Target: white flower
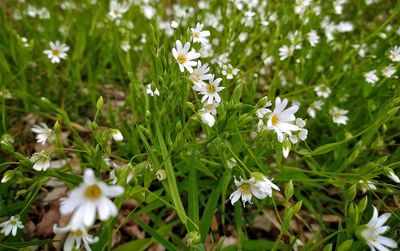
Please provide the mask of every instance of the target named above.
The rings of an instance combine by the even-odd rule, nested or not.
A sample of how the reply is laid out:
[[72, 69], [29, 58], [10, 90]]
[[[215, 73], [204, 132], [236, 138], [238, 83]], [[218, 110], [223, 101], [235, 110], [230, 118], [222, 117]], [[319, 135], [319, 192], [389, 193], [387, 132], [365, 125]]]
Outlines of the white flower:
[[189, 73], [193, 73], [193, 66], [197, 66], [197, 61], [192, 61], [200, 57], [200, 53], [197, 53], [193, 50], [189, 52], [190, 48], [190, 44], [189, 42], [185, 43], [184, 48], [182, 45], [181, 41], [177, 40], [176, 43], [176, 48], [173, 48], [172, 51], [173, 56], [177, 61], [179, 65], [180, 71], [183, 72], [185, 68], [187, 69]]
[[204, 64], [203, 66], [200, 60], [198, 60], [196, 69], [194, 69], [189, 78], [193, 83], [195, 85], [194, 87], [196, 91], [196, 87], [197, 85], [197, 89], [201, 84], [203, 84], [205, 80], [209, 80], [212, 76], [211, 74], [208, 74], [209, 70], [209, 68], [208, 64]]
[[42, 151], [38, 153], [34, 153], [30, 159], [33, 165], [33, 169], [37, 171], [45, 171], [50, 168], [58, 169], [63, 167], [67, 164], [68, 160], [66, 159], [57, 160], [51, 161], [50, 153], [44, 150], [42, 150]]
[[54, 63], [59, 63], [61, 59], [65, 59], [67, 56], [66, 52], [70, 49], [69, 48], [66, 44], [61, 44], [58, 40], [55, 42], [50, 42], [49, 44], [51, 49], [50, 50], [46, 50], [45, 49], [44, 54], [46, 54], [53, 64]]
[[396, 183], [400, 183], [400, 178], [396, 175], [392, 169], [389, 169], [389, 170], [386, 175], [392, 180]]
[[372, 84], [372, 85], [376, 83], [379, 79], [376, 74], [376, 70], [371, 70], [373, 71], [370, 71], [364, 74], [364, 77], [367, 83]]
[[86, 169], [84, 172], [84, 181], [79, 187], [75, 188], [70, 192], [68, 197], [61, 200], [60, 211], [63, 215], [72, 213], [71, 222], [72, 227], [76, 228], [82, 225], [89, 226], [93, 225], [97, 213], [102, 222], [113, 216], [116, 216], [118, 212], [117, 208], [109, 198], [116, 197], [122, 195], [124, 190], [122, 186], [109, 186], [101, 181], [97, 181], [94, 175], [94, 171], [91, 169]]
[[359, 180], [360, 187], [360, 191], [361, 189], [362, 193], [365, 193], [369, 190], [377, 190], [377, 188], [374, 183], [375, 182], [373, 182], [369, 180], [365, 181], [363, 180]]
[[267, 177], [261, 173], [257, 172], [252, 173], [252, 175], [255, 179], [256, 180], [256, 184], [262, 192], [266, 195], [270, 197], [272, 197], [272, 193], [273, 189], [280, 191], [279, 187], [272, 183], [272, 178], [271, 180]]
[[288, 99], [281, 100], [278, 96], [275, 101], [275, 107], [272, 113], [269, 114], [267, 125], [267, 129], [274, 130], [277, 135], [278, 141], [282, 143], [284, 138], [284, 134], [291, 136], [293, 131], [299, 130], [298, 126], [293, 123], [296, 119], [294, 115], [300, 107], [294, 105], [286, 109], [285, 109], [288, 103]]
[[199, 111], [202, 112], [207, 112], [215, 116], [217, 113], [217, 109], [219, 105], [219, 103], [215, 101], [211, 102], [213, 103], [204, 102], [203, 104], [203, 108]]
[[131, 48], [131, 47], [128, 40], [124, 40], [121, 44], [121, 48], [124, 52], [128, 52]]
[[307, 38], [311, 46], [314, 47], [318, 44], [320, 38], [315, 30], [311, 30], [307, 35]]
[[310, 5], [312, 1], [310, 0], [296, 0], [295, 13], [299, 15], [303, 15], [308, 6]]
[[203, 84], [199, 90], [201, 95], [204, 95], [201, 101], [204, 102], [208, 99], [208, 103], [213, 103], [214, 99], [218, 104], [221, 100], [221, 96], [217, 93], [221, 91], [226, 87], [220, 87], [219, 84], [222, 80], [221, 78], [214, 79], [214, 75], [213, 74], [206, 84]]
[[230, 64], [226, 65], [223, 66], [222, 74], [228, 79], [233, 79], [234, 76], [237, 75], [237, 74], [240, 70], [236, 68], [232, 68], [234, 67]]
[[321, 110], [321, 109], [323, 105], [323, 101], [318, 100], [316, 101], [315, 101], [311, 104], [307, 110], [307, 113], [313, 118], [317, 117], [316, 116], [316, 110]]
[[381, 71], [383, 76], [387, 78], [390, 78], [396, 71], [396, 69], [391, 65], [384, 67]]
[[373, 206], [373, 215], [369, 222], [365, 225], [361, 226], [360, 236], [366, 243], [370, 248], [371, 251], [375, 251], [376, 249], [380, 251], [387, 251], [398, 247], [398, 244], [395, 240], [381, 235], [386, 232], [391, 228], [388, 226], [384, 226], [384, 225], [391, 215], [390, 213], [385, 213], [378, 217], [378, 212], [377, 208]]
[[173, 29], [177, 29], [179, 26], [179, 24], [175, 21], [171, 21], [170, 23], [170, 27]]
[[206, 124], [209, 128], [210, 126], [210, 128], [214, 126], [215, 122], [215, 118], [211, 113], [207, 112], [200, 112], [201, 119], [204, 124]]
[[38, 153], [34, 153], [30, 159], [33, 164], [33, 169], [37, 170], [38, 171], [46, 171], [49, 167], [50, 169], [50, 163], [51, 159], [49, 154], [48, 152], [43, 150], [44, 151], [42, 151]]
[[314, 88], [314, 90], [318, 96], [326, 98], [329, 97], [330, 93], [331, 93], [331, 89], [327, 86], [324, 84], [317, 86]]
[[0, 97], [4, 98], [5, 99], [11, 99], [13, 97], [11, 93], [8, 89], [2, 89], [4, 90], [0, 90]]
[[231, 201], [232, 205], [237, 202], [241, 197], [242, 199], [243, 206], [245, 206], [245, 203], [248, 202], [252, 204], [251, 200], [253, 195], [258, 199], [263, 199], [267, 197], [267, 194], [258, 186], [256, 181], [254, 177], [248, 180], [243, 180], [240, 176], [240, 181], [236, 180], [236, 177], [234, 181], [234, 182], [238, 189], [231, 194], [229, 198]]
[[227, 161], [227, 165], [228, 169], [233, 169], [233, 166], [234, 168], [237, 164], [237, 162], [235, 158], [233, 157], [228, 160]]
[[123, 140], [123, 136], [120, 130], [116, 129], [112, 129], [111, 134], [114, 140], [117, 141], [121, 141]]
[[70, 251], [74, 249], [79, 249], [83, 241], [84, 246], [87, 251], [91, 251], [90, 244], [96, 243], [99, 239], [98, 237], [93, 237], [92, 235], [88, 234], [85, 227], [84, 226], [74, 227], [70, 224], [64, 227], [57, 227], [55, 224], [53, 227], [53, 232], [57, 234], [62, 233], [69, 233], [68, 236], [65, 241], [64, 244], [63, 250], [66, 251]]
[[16, 236], [18, 228], [23, 229], [24, 227], [21, 221], [19, 221], [19, 219], [14, 216], [11, 216], [9, 220], [4, 222], [0, 224], [0, 226], [2, 229], [0, 232], [7, 236], [8, 236], [11, 232], [13, 236]]
[[128, 11], [130, 6], [129, 7], [129, 2], [126, 2], [122, 3], [122, 4], [115, 0], [112, 0], [110, 3], [109, 7], [110, 9], [108, 15], [109, 18], [114, 21], [118, 21], [116, 22], [119, 23], [119, 19], [121, 19], [124, 13]]
[[332, 117], [334, 123], [339, 124], [347, 124], [348, 118], [346, 115], [348, 112], [347, 110], [336, 108], [338, 107], [332, 107], [329, 112]]
[[208, 41], [207, 37], [211, 36], [210, 35], [210, 32], [206, 30], [203, 31], [204, 24], [197, 23], [196, 28], [191, 28], [193, 40], [194, 43], [201, 43], [203, 46], [208, 43]]
[[112, 181], [112, 182], [110, 183], [115, 184], [119, 181], [118, 180], [117, 174], [123, 174], [124, 176], [126, 175], [125, 183], [129, 183], [135, 175], [135, 173], [131, 164], [129, 163], [122, 166], [120, 166], [113, 162], [111, 159], [107, 158], [103, 158], [103, 159], [109, 167], [113, 167], [114, 169], [110, 171], [109, 176]]
[[299, 118], [296, 118], [295, 124], [299, 127], [299, 129], [298, 131], [294, 131], [290, 137], [289, 138], [290, 141], [294, 144], [298, 143], [300, 139], [302, 142], [303, 140], [304, 142], [307, 137], [308, 133], [308, 130], [304, 128], [306, 124], [306, 123], [303, 119]]
[[31, 130], [35, 133], [37, 134], [36, 137], [37, 142], [42, 144], [43, 145], [48, 141], [50, 142], [54, 140], [55, 138], [55, 136], [53, 130], [49, 128], [48, 127], [45, 123], [40, 123], [40, 125], [34, 125]]
[[294, 52], [295, 48], [292, 44], [290, 47], [286, 45], [285, 45], [279, 48], [279, 52], [280, 60], [282, 61], [292, 56]]
[[152, 86], [153, 85], [149, 84], [147, 85], [146, 86], [146, 93], [153, 97], [154, 96], [160, 96], [160, 93], [158, 89], [156, 87], [154, 91], [152, 90]]
[[390, 49], [389, 55], [389, 59], [394, 62], [400, 62], [400, 47], [396, 46], [391, 50]]
[[282, 143], [282, 153], [284, 158], [287, 158], [290, 152], [292, 146], [290, 140], [286, 137], [285, 137]]

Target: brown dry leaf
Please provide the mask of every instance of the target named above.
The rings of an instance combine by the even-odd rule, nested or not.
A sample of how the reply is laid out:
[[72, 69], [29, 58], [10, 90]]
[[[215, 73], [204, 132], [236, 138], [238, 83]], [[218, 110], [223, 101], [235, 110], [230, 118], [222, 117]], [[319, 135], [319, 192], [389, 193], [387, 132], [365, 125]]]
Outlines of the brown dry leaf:
[[258, 215], [255, 217], [253, 227], [257, 229], [261, 229], [267, 232], [269, 232], [271, 230], [272, 224], [271, 220], [264, 214], [265, 215]]
[[218, 230], [218, 226], [219, 224], [216, 217], [215, 218], [215, 214], [212, 218], [211, 227], [211, 229], [213, 232], [217, 232]]
[[165, 251], [166, 249], [164, 246], [158, 243], [156, 244], [151, 246], [148, 250], [149, 251]]
[[44, 213], [43, 217], [40, 222], [36, 225], [36, 227], [35, 231], [38, 236], [47, 237], [49, 237], [53, 235], [53, 225], [57, 223], [60, 217], [59, 206], [57, 201], [56, 203], [52, 203], [50, 209], [46, 212]]
[[115, 232], [112, 236], [112, 245], [111, 243], [112, 247], [113, 247], [120, 243], [121, 241], [121, 239], [122, 235], [120, 231]]
[[63, 186], [56, 186], [51, 192], [47, 193], [45, 197], [43, 199], [44, 202], [49, 202], [54, 201], [66, 196], [67, 192], [67, 188], [63, 183]]
[[336, 215], [323, 215], [322, 218], [323, 221], [326, 222], [338, 222], [342, 220], [342, 218], [340, 216]]
[[144, 239], [145, 235], [145, 233], [139, 229], [138, 225], [134, 224], [136, 225], [126, 225], [122, 227], [122, 230], [129, 235], [129, 236], [138, 238], [139, 239]]

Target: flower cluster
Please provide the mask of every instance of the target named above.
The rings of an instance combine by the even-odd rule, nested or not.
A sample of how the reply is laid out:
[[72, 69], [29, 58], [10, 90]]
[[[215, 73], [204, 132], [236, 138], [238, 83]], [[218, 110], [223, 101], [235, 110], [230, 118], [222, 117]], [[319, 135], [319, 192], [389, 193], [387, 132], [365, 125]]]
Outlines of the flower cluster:
[[[186, 69], [190, 74], [189, 79], [193, 84], [193, 90], [202, 96], [201, 101], [204, 107], [199, 110], [199, 113], [203, 122], [210, 127], [213, 127], [215, 123], [215, 117], [217, 113], [217, 108], [221, 102], [221, 98], [219, 94], [225, 87], [220, 86], [222, 79], [220, 78], [215, 78], [214, 74], [209, 73], [210, 69], [208, 64], [203, 64], [198, 59], [201, 55], [192, 49], [190, 50], [191, 46], [190, 42], [186, 42], [183, 46], [181, 40], [176, 40], [176, 48], [172, 48], [172, 54], [179, 66], [180, 71], [182, 72]], [[192, 37], [193, 43], [200, 43], [204, 48], [208, 43], [208, 37], [210, 36], [210, 32], [206, 30], [203, 30], [204, 24], [197, 23], [196, 27], [191, 29], [192, 31]], [[237, 75], [238, 69], [233, 69], [231, 65], [230, 68], [223, 69], [228, 79], [232, 79], [233, 75]]]
[[278, 141], [282, 143], [283, 153], [284, 157], [287, 157], [291, 148], [291, 143], [295, 144], [299, 142], [299, 140], [303, 141], [307, 138], [308, 130], [304, 128], [306, 124], [304, 120], [300, 118], [296, 118], [294, 114], [299, 110], [299, 106], [293, 105], [287, 109], [288, 101], [287, 99], [280, 100], [282, 99], [278, 96], [275, 101], [275, 107], [272, 111], [268, 108], [273, 104], [268, 100], [265, 105], [257, 110], [256, 114], [259, 120], [258, 125], [258, 131], [267, 130], [271, 130], [275, 132], [277, 136]]

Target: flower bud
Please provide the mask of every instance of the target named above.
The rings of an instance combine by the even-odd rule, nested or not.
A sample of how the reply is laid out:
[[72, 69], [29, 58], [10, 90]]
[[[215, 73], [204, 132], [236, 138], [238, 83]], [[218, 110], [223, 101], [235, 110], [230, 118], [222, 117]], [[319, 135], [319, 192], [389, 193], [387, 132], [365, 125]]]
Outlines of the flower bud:
[[189, 246], [196, 244], [198, 244], [199, 243], [201, 239], [200, 234], [196, 231], [192, 231], [186, 235], [187, 242]]
[[98, 111], [99, 110], [100, 110], [103, 105], [104, 101], [103, 102], [103, 98], [101, 95], [97, 101], [96, 107]]
[[156, 175], [156, 177], [159, 181], [163, 181], [166, 177], [166, 171], [162, 169], [161, 169], [157, 171], [155, 175]]
[[12, 179], [14, 175], [14, 171], [13, 170], [9, 170], [5, 172], [2, 179], [1, 178], [1, 183], [5, 183]]

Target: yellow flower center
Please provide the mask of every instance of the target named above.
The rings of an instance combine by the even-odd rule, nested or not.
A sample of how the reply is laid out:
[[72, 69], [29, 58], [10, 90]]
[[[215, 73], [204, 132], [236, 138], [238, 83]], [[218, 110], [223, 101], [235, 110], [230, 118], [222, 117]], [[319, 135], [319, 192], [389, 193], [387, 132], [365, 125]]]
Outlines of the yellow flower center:
[[207, 92], [210, 93], [215, 93], [216, 91], [216, 90], [215, 86], [211, 85], [207, 85]]
[[208, 104], [204, 107], [208, 110], [212, 110], [214, 108], [214, 104], [210, 103], [212, 104]]
[[94, 200], [99, 198], [102, 194], [102, 192], [100, 188], [95, 184], [94, 185], [88, 186], [85, 191], [84, 194], [88, 199]]
[[59, 56], [60, 52], [58, 49], [54, 49], [53, 48], [52, 53], [54, 56]]
[[196, 38], [199, 38], [200, 36], [199, 32], [196, 32], [192, 35]]
[[251, 185], [247, 183], [243, 183], [241, 186], [241, 191], [242, 195], [250, 195], [251, 193]]
[[196, 73], [193, 73], [193, 77], [192, 78], [194, 82], [199, 82], [200, 80], [200, 75]]
[[179, 55], [177, 59], [180, 64], [181, 64], [185, 63], [187, 59], [186, 58], [184, 55]]
[[17, 221], [15, 220], [11, 220], [9, 224], [14, 225], [18, 224], [17, 223]]
[[83, 234], [81, 230], [77, 229], [79, 230], [71, 231], [70, 230], [70, 234], [77, 237], [82, 237]]
[[277, 116], [275, 115], [273, 115], [271, 119], [272, 125], [276, 125], [278, 122], [279, 121]]

